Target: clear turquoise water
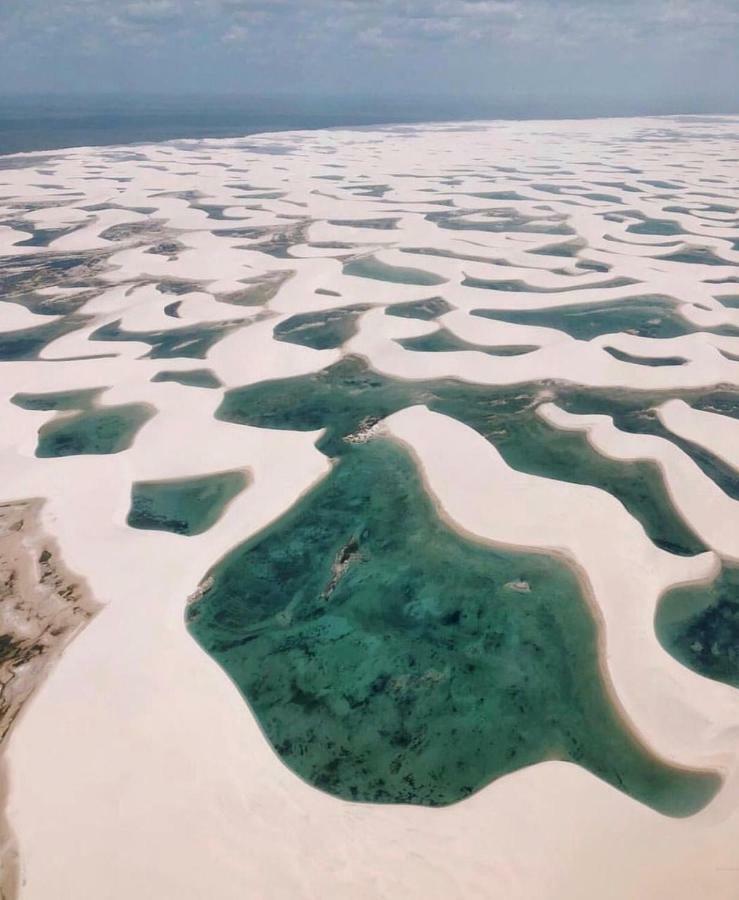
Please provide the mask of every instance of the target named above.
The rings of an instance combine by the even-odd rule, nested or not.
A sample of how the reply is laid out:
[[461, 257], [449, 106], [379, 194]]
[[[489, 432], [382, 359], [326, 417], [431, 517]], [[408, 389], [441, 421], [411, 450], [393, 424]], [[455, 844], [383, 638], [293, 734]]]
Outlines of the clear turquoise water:
[[188, 611], [189, 631], [237, 684], [279, 757], [304, 780], [338, 797], [350, 800], [440, 806], [459, 801], [502, 775], [543, 760], [560, 759], [578, 763], [617, 788], [667, 815], [685, 816], [707, 804], [720, 785], [717, 775], [673, 768], [656, 758], [629, 733], [610, 701], [599, 670], [596, 627], [573, 573], [563, 563], [544, 555], [506, 552], [475, 544], [449, 529], [438, 517], [407, 454], [388, 440], [344, 447], [330, 475], [272, 527], [233, 551], [211, 571], [212, 585]]
[[156, 482], [135, 482], [132, 487], [130, 511], [127, 520], [129, 526], [139, 529], [167, 531], [186, 536], [201, 534], [210, 528], [222, 515], [226, 507], [248, 485], [248, 478], [243, 471], [231, 471], [184, 479], [167, 480]]

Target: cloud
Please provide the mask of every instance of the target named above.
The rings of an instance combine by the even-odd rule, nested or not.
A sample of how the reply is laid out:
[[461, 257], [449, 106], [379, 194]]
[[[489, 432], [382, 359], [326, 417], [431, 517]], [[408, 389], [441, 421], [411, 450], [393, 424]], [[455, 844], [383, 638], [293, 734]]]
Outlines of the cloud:
[[[157, 83], [157, 71], [178, 73], [182, 83], [202, 84], [202, 71], [187, 60], [208, 60], [207, 86], [238, 90], [247, 74], [255, 91], [276, 88], [298, 92], [318, 86], [341, 93], [352, 88], [375, 92], [392, 83], [392, 91], [449, 89], [449, 69], [458, 71], [458, 88], [476, 92], [505, 90], [505, 84], [526, 83], [549, 90], [551, 78], [560, 77], [563, 92], [595, 86], [599, 77], [617, 93], [623, 80], [637, 81], [639, 71], [654, 70], [654, 84], [672, 85], [682, 81], [714, 82], [726, 94], [739, 65], [731, 44], [739, 42], [739, 0], [328, 0], [0, 0], [0, 31], [4, 36], [0, 75], [5, 83], [16, 83], [20, 67], [35, 84], [55, 90], [60, 72], [69, 84], [97, 84], [89, 48], [94, 48], [101, 72], [121, 47], [129, 53], [108, 86]], [[242, 47], [238, 63], [223, 48]]]
[[248, 38], [250, 34], [250, 30], [245, 26], [236, 24], [232, 26], [222, 35], [221, 40], [224, 44], [243, 44]]
[[121, 17], [133, 23], [150, 24], [168, 23], [182, 14], [179, 5], [171, 0], [150, 0], [146, 2], [142, 1], [126, 4], [120, 11]]

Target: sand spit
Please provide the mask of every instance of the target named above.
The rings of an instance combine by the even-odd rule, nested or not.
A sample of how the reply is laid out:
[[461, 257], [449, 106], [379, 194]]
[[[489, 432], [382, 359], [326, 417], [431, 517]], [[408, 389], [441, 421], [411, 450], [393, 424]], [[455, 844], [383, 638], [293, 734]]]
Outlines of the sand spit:
[[[721, 564], [739, 560], [737, 501], [718, 482], [735, 472], [739, 337], [739, 235], [735, 140], [739, 118], [466, 124], [283, 134], [230, 140], [60, 151], [0, 172], [0, 490], [10, 524], [24, 517], [23, 531], [0, 535], [0, 560], [19, 554], [27, 586], [10, 609], [39, 597], [37, 581], [78, 573], [88, 587], [75, 614], [57, 589], [32, 602], [56, 617], [26, 672], [56, 662], [6, 741], [7, 820], [17, 840], [19, 900], [50, 900], [364, 898], [443, 900], [736, 899], [739, 834], [739, 694], [682, 666], [661, 647], [652, 627], [656, 605], [671, 586], [713, 578]], [[724, 781], [714, 800], [689, 819], [665, 818], [573, 764], [551, 761], [515, 771], [454, 806], [439, 809], [341, 802], [297, 779], [273, 752], [237, 690], [184, 629], [184, 609], [213, 565], [238, 544], [276, 521], [329, 472], [333, 463], [316, 448], [321, 426], [309, 417], [292, 430], [234, 424], [217, 418], [225, 390], [321, 373], [351, 352], [396, 380], [499, 387], [536, 382], [537, 414], [554, 428], [584, 434], [593, 453], [616, 461], [655, 461], [675, 509], [708, 551], [686, 557], [660, 550], [610, 491], [511, 469], [490, 439], [422, 405], [361, 422], [350, 443], [389, 434], [409, 447], [444, 518], [477, 540], [563, 555], [578, 569], [600, 628], [600, 657], [617, 709], [652, 751], [675, 766], [716, 770]], [[191, 479], [234, 470], [249, 471], [249, 483], [208, 530], [193, 536], [128, 527], [133, 483]], [[554, 381], [593, 391], [654, 394], [663, 436], [622, 431], [609, 414], [575, 415], [550, 402]], [[39, 455], [39, 434], [53, 422], [69, 425], [51, 456]], [[70, 638], [93, 611], [92, 596], [103, 606], [62, 655], [45, 640]], [[126, 441], [100, 440], [130, 426], [131, 408], [147, 409]], [[400, 343], [439, 332], [445, 337], [430, 351]], [[21, 624], [0, 609], [1, 632], [17, 642]], [[522, 355], [494, 355], [474, 349], [524, 347]], [[698, 463], [700, 450], [721, 463], [720, 473]], [[17, 497], [45, 498], [20, 510]], [[310, 329], [288, 321], [311, 313]], [[68, 568], [43, 576], [59, 557]], [[28, 695], [14, 687], [14, 705]]]
[[[60, 559], [55, 542], [43, 533], [40, 524], [41, 501], [34, 500], [0, 504], [0, 630], [2, 645], [0, 656], [0, 749], [2, 749], [15, 722], [29, 698], [46, 677], [66, 646], [99, 609], [83, 582], [68, 571]], [[10, 829], [6, 822], [0, 830], [0, 897], [7, 900], [16, 896], [18, 871], [17, 849]], [[4, 763], [0, 758], [3, 782], [5, 780]], [[0, 824], [4, 817], [4, 809], [0, 814]]]

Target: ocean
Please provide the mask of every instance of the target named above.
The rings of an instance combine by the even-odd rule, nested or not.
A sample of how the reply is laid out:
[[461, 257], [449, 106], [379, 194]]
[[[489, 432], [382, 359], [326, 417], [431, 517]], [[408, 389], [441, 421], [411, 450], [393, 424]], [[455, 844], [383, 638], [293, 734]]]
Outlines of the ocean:
[[400, 103], [328, 99], [305, 100], [223, 97], [127, 97], [119, 96], [53, 97], [0, 97], [0, 155], [72, 147], [156, 142], [176, 139], [234, 137], [265, 132], [436, 120], [455, 118], [455, 108], [406, 102]]

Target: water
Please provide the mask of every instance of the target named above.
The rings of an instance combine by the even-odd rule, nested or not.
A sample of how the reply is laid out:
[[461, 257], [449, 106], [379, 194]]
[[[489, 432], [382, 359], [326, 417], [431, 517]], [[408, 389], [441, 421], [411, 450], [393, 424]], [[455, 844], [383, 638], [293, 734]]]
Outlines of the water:
[[419, 107], [406, 102], [356, 102], [356, 100], [323, 98], [294, 100], [285, 98], [176, 96], [25, 96], [0, 98], [0, 155], [68, 147], [144, 143], [178, 139], [237, 137], [269, 132], [408, 121], [420, 121], [454, 117], [454, 111]]
[[8, 331], [0, 333], [0, 361], [35, 360], [48, 345], [59, 338], [81, 328], [90, 321], [89, 317], [79, 316], [68, 316], [49, 323], [15, 331]]
[[658, 608], [655, 620], [656, 634], [664, 648], [686, 666], [707, 677], [722, 681], [739, 688], [739, 568], [726, 567], [711, 584], [678, 588], [671, 591], [664, 596]]
[[[733, 499], [739, 500], [739, 476], [734, 468], [697, 443], [682, 438], [662, 425], [654, 409], [668, 398], [663, 394], [641, 392], [630, 394], [621, 390], [586, 390], [574, 388], [561, 398], [561, 403], [568, 411], [579, 414], [604, 414], [612, 417], [614, 425], [622, 431], [638, 434], [651, 434], [669, 441], [689, 456], [705, 475]], [[710, 408], [714, 400], [733, 410], [734, 416], [739, 405], [739, 390], [723, 392], [687, 392], [683, 397], [690, 403], [695, 403], [697, 408]]]
[[429, 272], [415, 268], [395, 266], [383, 263], [373, 257], [365, 257], [344, 263], [343, 268], [344, 274], [393, 283], [424, 286], [437, 285], [444, 283], [448, 280]]
[[91, 408], [104, 389], [98, 388], [86, 389], [34, 394], [28, 393], [19, 393], [11, 397], [11, 402], [24, 409], [34, 411], [73, 411]]
[[320, 312], [300, 314], [293, 316], [274, 327], [273, 335], [275, 339], [316, 349], [334, 349], [341, 346], [357, 333], [359, 315], [371, 308], [367, 305], [356, 305], [351, 307], [337, 308]]
[[601, 335], [622, 332], [650, 338], [672, 338], [704, 330], [726, 335], [739, 335], [739, 329], [726, 326], [710, 329], [700, 329], [693, 325], [676, 310], [675, 300], [657, 295], [653, 295], [589, 304], [560, 306], [547, 309], [505, 310], [473, 309], [472, 314], [496, 320], [525, 325], [548, 327], [560, 330], [579, 340], [588, 340]]
[[190, 386], [211, 389], [216, 389], [222, 386], [220, 379], [209, 369], [194, 369], [183, 371], [162, 371], [156, 374], [151, 380], [154, 382], [174, 382], [186, 386]]
[[96, 455], [117, 453], [127, 449], [132, 445], [139, 430], [155, 413], [154, 408], [145, 403], [132, 403], [123, 405], [89, 409], [74, 415], [57, 418], [43, 425], [39, 431], [36, 456], [45, 458], [92, 454]]
[[[585, 434], [555, 429], [534, 413], [545, 388], [548, 398], [564, 406], [571, 393], [578, 399], [588, 398], [587, 392], [574, 395], [575, 389], [560, 385], [527, 385], [510, 388], [491, 388], [448, 380], [421, 382], [395, 380], [371, 370], [361, 359], [349, 357], [315, 374], [279, 380], [227, 391], [216, 415], [220, 419], [261, 427], [307, 430], [328, 429], [317, 446], [330, 456], [340, 456], [344, 450], [343, 438], [356, 432], [363, 422], [376, 421], [406, 407], [423, 403], [476, 429], [495, 445], [511, 467], [536, 475], [597, 486], [616, 496], [644, 527], [651, 539], [660, 547], [685, 555], [702, 552], [705, 547], [675, 512], [657, 466], [647, 462], [622, 463], [600, 455], [589, 445]], [[599, 408], [605, 400], [599, 396]]]
[[549, 758], [576, 762], [623, 791], [668, 815], [688, 815], [707, 803], [721, 784], [716, 775], [672, 768], [651, 755], [626, 728], [611, 703], [599, 671], [597, 629], [572, 571], [550, 556], [493, 550], [464, 539], [440, 521], [407, 453], [389, 441], [348, 445], [329, 476], [272, 528], [233, 551], [211, 571], [213, 584], [187, 613], [191, 633], [236, 682], [282, 761], [308, 782], [343, 799], [442, 806], [462, 799], [504, 774]]
[[451, 311], [452, 307], [448, 302], [441, 297], [433, 297], [426, 300], [401, 303], [392, 305], [386, 309], [386, 314], [399, 317], [408, 318], [414, 318], [428, 321], [433, 320]]
[[604, 346], [603, 349], [617, 360], [633, 364], [653, 367], [678, 366], [686, 364], [688, 361], [686, 358], [677, 356], [667, 357], [646, 357], [633, 355], [613, 347]]
[[538, 345], [511, 345], [485, 346], [465, 341], [449, 330], [444, 328], [440, 328], [431, 334], [396, 340], [406, 350], [418, 352], [444, 352], [475, 351], [495, 356], [512, 356], [523, 355], [539, 349]]
[[107, 342], [124, 341], [148, 343], [152, 349], [144, 355], [149, 359], [190, 358], [205, 358], [209, 350], [218, 342], [243, 324], [244, 320], [234, 320], [203, 325], [195, 325], [161, 331], [128, 331], [120, 327], [120, 320], [102, 326], [90, 335], [90, 340]]
[[200, 534], [209, 529], [222, 515], [226, 507], [248, 484], [247, 475], [241, 471], [232, 471], [192, 478], [150, 482], [138, 482], [133, 485], [131, 495], [131, 506], [127, 521], [129, 526], [140, 529], [161, 530], [187, 536]]
[[628, 286], [639, 283], [634, 279], [621, 277], [597, 283], [592, 283], [563, 287], [544, 288], [529, 285], [523, 281], [518, 279], [508, 280], [491, 280], [465, 276], [461, 282], [464, 286], [497, 291], [549, 293], [559, 293], [580, 290], [590, 290]]

